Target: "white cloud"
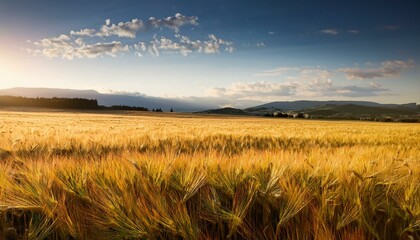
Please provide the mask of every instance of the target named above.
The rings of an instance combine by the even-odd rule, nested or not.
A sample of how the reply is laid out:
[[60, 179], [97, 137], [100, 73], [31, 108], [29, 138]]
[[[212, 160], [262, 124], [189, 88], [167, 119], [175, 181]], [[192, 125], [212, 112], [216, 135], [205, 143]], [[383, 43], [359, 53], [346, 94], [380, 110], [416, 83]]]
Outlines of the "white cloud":
[[70, 40], [70, 37], [66, 35], [63, 34], [58, 37], [46, 38], [42, 39], [38, 42], [34, 42], [34, 45], [42, 47], [59, 46], [65, 46], [69, 45], [68, 41]]
[[42, 49], [37, 49], [32, 51], [34, 55], [42, 55], [49, 58], [55, 58], [59, 57], [71, 60], [75, 58], [94, 58], [105, 55], [115, 56], [119, 53], [126, 52], [130, 49], [127, 45], [124, 45], [120, 42], [116, 41], [105, 43], [85, 44], [82, 38], [78, 38], [74, 41], [69, 37], [65, 35], [60, 35], [59, 37], [47, 38], [34, 43], [34, 44]]
[[157, 46], [155, 45], [157, 44], [152, 44], [152, 45], [148, 47], [148, 51], [150, 55], [157, 57], [161, 55], [160, 54]]
[[272, 31], [269, 31], [268, 34], [270, 35], [274, 35], [276, 33]]
[[346, 78], [352, 80], [358, 80], [369, 79], [380, 78], [391, 77], [399, 75], [403, 71], [413, 67], [415, 63], [411, 60], [405, 61], [397, 60], [392, 61], [388, 61], [382, 62], [381, 67], [375, 68], [342, 68], [337, 70], [344, 73], [345, 73]]
[[231, 53], [235, 51], [233, 43], [217, 37], [213, 34], [208, 34], [208, 39], [202, 40], [190, 40], [189, 37], [176, 34], [174, 40], [167, 37], [156, 38], [156, 33], [150, 42], [141, 41], [137, 44], [129, 46], [119, 41], [107, 42], [99, 42], [94, 38], [85, 39], [88, 37], [110, 37], [115, 36], [123, 38], [136, 38], [136, 34], [140, 31], [146, 31], [157, 28], [169, 28], [177, 32], [183, 25], [198, 25], [198, 17], [194, 16], [187, 16], [177, 13], [176, 15], [160, 19], [152, 17], [145, 22], [136, 18], [130, 21], [113, 24], [110, 19], [106, 19], [104, 24], [98, 29], [82, 29], [78, 31], [70, 31], [69, 35], [62, 34], [58, 37], [46, 38], [36, 42], [28, 41], [32, 48], [22, 47], [23, 50], [33, 55], [42, 55], [50, 58], [61, 57], [66, 59], [83, 58], [95, 58], [98, 56], [106, 55], [115, 56], [119, 53], [126, 52], [133, 50], [135, 55], [141, 57], [146, 55], [159, 56], [162, 54], [179, 54], [185, 56], [194, 53], [213, 54], [223, 52], [227, 52]]
[[339, 86], [335, 86], [331, 80], [317, 80], [319, 81], [305, 82], [297, 82], [291, 81], [279, 83], [280, 82], [273, 82], [263, 81], [247, 83], [245, 82], [236, 82], [227, 87], [217, 87], [211, 88], [206, 91], [206, 96], [211, 97], [219, 97], [231, 100], [253, 100], [280, 99], [286, 97], [299, 98], [322, 97], [361, 97], [378, 95], [389, 90], [379, 85], [373, 83], [369, 85], [365, 85], [361, 86], [357, 85]]
[[122, 95], [127, 96], [142, 97], [146, 96], [146, 94], [136, 91], [131, 91], [119, 90], [105, 89], [101, 89], [100, 92], [104, 94]]
[[323, 29], [319, 32], [321, 33], [331, 35], [337, 35], [339, 33], [338, 30], [334, 29]]
[[192, 53], [198, 53], [213, 54], [221, 52], [219, 51], [233, 52], [234, 50], [233, 43], [219, 38], [212, 34], [208, 35], [208, 40], [192, 40], [188, 37], [177, 34], [175, 36], [175, 40], [170, 39], [165, 37], [155, 38], [149, 43], [141, 42], [135, 45], [136, 52], [142, 56], [145, 52], [153, 56], [158, 56], [162, 53], [167, 54], [180, 54], [186, 56]]
[[298, 70], [298, 68], [282, 67], [278, 67], [280, 68], [277, 68], [269, 70], [265, 70], [259, 73], [254, 74], [254, 76], [261, 77], [269, 77], [280, 76], [292, 70]]
[[143, 21], [136, 18], [130, 21], [126, 22], [121, 22], [117, 24], [112, 24], [110, 19], [105, 19], [105, 24], [101, 26], [98, 30], [92, 29], [82, 29], [78, 31], [71, 31], [70, 34], [76, 36], [103, 37], [116, 36], [121, 37], [136, 38], [136, 33], [140, 30], [146, 30], [154, 28], [161, 28], [166, 27], [172, 29], [176, 32], [179, 32], [180, 27], [187, 25], [198, 25], [198, 17], [194, 16], [185, 16], [179, 13], [174, 16], [172, 16], [161, 19], [157, 19], [156, 17], [151, 17], [145, 24]]
[[109, 19], [107, 19], [105, 25], [101, 25], [100, 31], [95, 34], [96, 36], [105, 37], [106, 37], [114, 35], [120, 37], [136, 38], [136, 32], [140, 29], [144, 27], [144, 25], [142, 21], [136, 18], [130, 21], [126, 22], [121, 22], [116, 25], [115, 24], [111, 24]]
[[346, 32], [353, 34], [357, 34], [361, 31], [355, 29], [351, 29]]
[[75, 41], [75, 43], [79, 45], [80, 46], [84, 45], [85, 44], [82, 38], [77, 38]]
[[133, 19], [127, 22], [121, 22], [116, 25], [114, 24], [111, 25], [110, 19], [106, 19], [105, 24], [101, 26], [101, 27], [98, 31], [94, 29], [82, 29], [79, 31], [71, 31], [70, 34], [74, 36], [85, 36], [92, 37], [96, 36], [103, 37], [116, 36], [121, 37], [136, 38], [136, 32], [140, 29], [144, 27], [144, 25], [142, 21], [138, 19]]
[[254, 74], [254, 76], [259, 77], [274, 77], [283, 75], [290, 72], [299, 72], [301, 78], [304, 77], [307, 79], [312, 77], [313, 76], [318, 77], [321, 75], [324, 77], [328, 77], [330, 76], [330, 72], [319, 67], [278, 67], [278, 68], [267, 70], [265, 70], [259, 73]]
[[134, 45], [134, 48], [137, 50], [142, 51], [146, 51], [147, 47], [146, 49], [146, 43], [144, 42], [139, 42], [139, 43]]
[[236, 82], [226, 87], [214, 87], [207, 90], [206, 95], [210, 97], [220, 97], [232, 100], [265, 100], [269, 99], [273, 100], [285, 98], [296, 98], [325, 97], [357, 97], [378, 95], [389, 90], [376, 83], [371, 83], [368, 85], [336, 85], [332, 79], [333, 72], [320, 67], [280, 67], [275, 69], [264, 71], [255, 76], [269, 77], [278, 76], [288, 73], [290, 73], [283, 82], [271, 81], [241, 82]]
[[166, 27], [172, 29], [176, 32], [179, 32], [179, 28], [183, 26], [184, 25], [198, 25], [198, 17], [194, 16], [185, 16], [179, 13], [178, 13], [174, 15], [176, 16], [172, 16], [161, 19], [157, 19], [154, 17], [149, 18], [147, 22], [148, 26], [157, 28]]
[[128, 45], [123, 45], [121, 42], [115, 41], [112, 42], [106, 43], [99, 43], [88, 45], [83, 45], [83, 46], [79, 48], [75, 48], [75, 56], [80, 57], [78, 58], [83, 58], [84, 56], [90, 58], [95, 58], [99, 56], [106, 55], [112, 56], [114, 57], [119, 53], [130, 51]]
[[70, 35], [79, 36], [83, 37], [86, 36], [90, 37], [95, 36], [96, 32], [96, 30], [94, 29], [82, 29], [79, 31], [70, 31]]
[[332, 77], [332, 72], [320, 67], [301, 67], [297, 70], [300, 71], [298, 76], [292, 77], [292, 79], [296, 79], [308, 81], [319, 81], [317, 80], [329, 81]]
[[254, 82], [248, 83], [240, 82], [236, 82], [225, 88], [211, 88], [206, 91], [206, 95], [210, 97], [220, 97], [232, 99], [251, 99], [255, 97], [261, 97], [286, 96], [295, 95], [299, 88], [299, 84], [291, 82], [281, 83], [268, 82], [264, 81]]
[[43, 39], [38, 42], [32, 43], [39, 49], [21, 48], [25, 51], [33, 55], [42, 55], [51, 58], [61, 57], [65, 59], [84, 58], [94, 58], [105, 55], [116, 57], [120, 53], [126, 52], [133, 50], [135, 55], [141, 57], [148, 55], [157, 57], [163, 54], [179, 54], [185, 56], [193, 53], [200, 54], [212, 54], [219, 53], [223, 51], [230, 53], [234, 51], [233, 43], [219, 38], [213, 34], [208, 35], [208, 39], [204, 40], [191, 40], [189, 37], [176, 34], [174, 39], [170, 39], [163, 36], [159, 38], [155, 37], [149, 42], [140, 42], [131, 46], [123, 44], [119, 41], [107, 42], [101, 42], [88, 44], [81, 38], [74, 39], [66, 35], [61, 35], [57, 37]]
[[263, 48], [267, 46], [266, 45], [264, 42], [258, 42], [254, 43], [243, 43], [242, 45], [245, 47], [250, 47], [255, 48], [255, 47], [259, 48]]

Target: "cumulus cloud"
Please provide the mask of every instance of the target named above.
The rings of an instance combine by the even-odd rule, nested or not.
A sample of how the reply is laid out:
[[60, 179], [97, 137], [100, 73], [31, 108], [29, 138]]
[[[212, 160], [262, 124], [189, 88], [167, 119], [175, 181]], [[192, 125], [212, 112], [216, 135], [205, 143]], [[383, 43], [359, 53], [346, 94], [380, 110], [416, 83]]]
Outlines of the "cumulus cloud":
[[248, 100], [279, 99], [283, 97], [303, 98], [314, 97], [358, 97], [378, 95], [389, 90], [376, 83], [371, 83], [367, 85], [337, 85], [332, 81], [333, 72], [319, 67], [281, 67], [275, 69], [264, 71], [258, 76], [278, 76], [291, 71], [294, 73], [284, 79], [287, 81], [278, 82], [272, 81], [238, 82], [233, 83], [226, 87], [214, 87], [207, 90], [206, 95], [210, 97], [220, 97], [235, 100]]
[[85, 44], [82, 38], [77, 38], [75, 41], [76, 44], [80, 46], [84, 45]]
[[80, 36], [95, 37], [93, 36], [104, 37], [115, 36], [122, 37], [135, 38], [137, 31], [144, 27], [144, 25], [142, 21], [138, 19], [133, 19], [127, 22], [121, 22], [117, 24], [111, 24], [110, 19], [106, 19], [105, 24], [101, 26], [99, 30], [91, 29], [82, 29], [79, 31], [70, 31], [70, 35], [76, 36]]
[[194, 16], [185, 16], [179, 13], [174, 16], [170, 16], [162, 19], [158, 19], [155, 17], [151, 17], [144, 23], [143, 21], [136, 18], [130, 21], [126, 22], [121, 22], [117, 24], [112, 24], [110, 19], [105, 19], [105, 24], [101, 26], [98, 30], [92, 29], [82, 29], [78, 31], [71, 31], [70, 34], [76, 36], [87, 37], [105, 37], [114, 36], [131, 38], [135, 38], [138, 31], [141, 30], [145, 31], [154, 28], [169, 28], [175, 31], [175, 32], [179, 32], [180, 28], [185, 25], [198, 25], [198, 17]]
[[62, 57], [60, 58], [71, 60], [75, 58], [96, 58], [100, 56], [106, 55], [115, 57], [119, 53], [130, 51], [128, 45], [124, 45], [118, 41], [90, 44], [85, 44], [82, 38], [78, 38], [73, 41], [69, 36], [65, 35], [61, 35], [58, 37], [46, 38], [34, 43], [34, 45], [40, 47], [41, 49], [32, 50], [32, 54], [37, 55], [42, 55], [49, 58], [53, 58]]
[[74, 49], [74, 56], [81, 58], [86, 57], [91, 58], [95, 58], [99, 56], [106, 55], [112, 56], [115, 57], [118, 53], [130, 51], [128, 45], [123, 45], [121, 42], [117, 41], [112, 41], [114, 42], [104, 43], [99, 43], [88, 45], [84, 45], [80, 47]]
[[172, 29], [176, 32], [179, 32], [179, 28], [183, 26], [184, 25], [198, 25], [198, 17], [194, 16], [185, 16], [179, 13], [178, 13], [174, 15], [176, 16], [172, 16], [161, 19], [158, 19], [154, 17], [150, 17], [148, 21], [147, 22], [148, 26], [153, 26], [151, 27], [159, 28], [166, 27]]
[[320, 30], [320, 33], [331, 35], [337, 35], [339, 33], [338, 30], [334, 29], [324, 29]]
[[[83, 58], [94, 58], [105, 55], [115, 56], [119, 53], [133, 51], [136, 56], [142, 57], [146, 55], [159, 56], [162, 54], [178, 54], [186, 56], [192, 53], [197, 53], [212, 54], [222, 52], [227, 52], [232, 53], [235, 49], [232, 42], [224, 40], [215, 36], [214, 34], [209, 34], [207, 39], [203, 40], [190, 40], [189, 37], [178, 34], [181, 27], [185, 25], [198, 25], [198, 17], [194, 16], [187, 16], [177, 13], [176, 15], [160, 19], [153, 17], [144, 22], [136, 18], [130, 21], [113, 24], [110, 19], [106, 19], [104, 24], [98, 29], [87, 28], [76, 31], [70, 31], [70, 35], [63, 34], [57, 37], [45, 38], [35, 42], [27, 40], [27, 44], [33, 45], [30, 47], [22, 47], [21, 49], [33, 55], [42, 55], [50, 58], [61, 57], [66, 59]], [[148, 42], [144, 41], [128, 45], [118, 41], [98, 42], [95, 37], [107, 37], [136, 38], [136, 34], [140, 31], [148, 31], [157, 28], [167, 28], [171, 29], [177, 33], [174, 39], [163, 36], [158, 39], [155, 34], [152, 40]]]
[[46, 38], [42, 39], [39, 41], [38, 42], [34, 42], [34, 45], [42, 47], [51, 47], [66, 46], [70, 46], [69, 39], [70, 41], [70, 37], [67, 35], [61, 34], [63, 35], [57, 36], [59, 37]]
[[144, 27], [144, 25], [142, 21], [136, 18], [137, 19], [132, 19], [131, 21], [125, 22], [121, 22], [116, 25], [117, 24], [110, 24], [110, 20], [108, 19], [106, 20], [106, 24], [101, 27], [99, 32], [96, 33], [97, 36], [106, 37], [114, 35], [120, 37], [136, 38], [136, 32], [140, 29]]
[[342, 68], [337, 71], [343, 72], [347, 79], [354, 80], [359, 80], [379, 78], [391, 77], [399, 75], [403, 71], [413, 67], [415, 63], [411, 60], [405, 61], [397, 60], [392, 61], [388, 61], [382, 62], [381, 67], [373, 68]]
[[90, 37], [95, 36], [96, 32], [96, 30], [94, 29], [82, 29], [78, 31], [70, 31], [70, 35], [76, 36], [87, 37], [85, 36]]
[[232, 42], [227, 41], [217, 37], [213, 34], [209, 34], [207, 40], [192, 40], [188, 37], [177, 34], [174, 39], [170, 39], [163, 36], [159, 38], [155, 37], [149, 42], [142, 41], [130, 46], [117, 41], [88, 44], [81, 38], [74, 39], [66, 35], [61, 35], [58, 37], [48, 38], [32, 43], [40, 49], [22, 48], [22, 49], [34, 55], [42, 55], [51, 58], [61, 57], [65, 59], [86, 58], [94, 58], [105, 55], [116, 57], [120, 53], [133, 51], [136, 56], [142, 57], [148, 55], [157, 57], [163, 54], [179, 54], [185, 56], [193, 53], [200, 54], [214, 54], [222, 52], [227, 52], [231, 53], [235, 50]]
[[234, 51], [233, 43], [219, 38], [212, 34], [209, 35], [207, 40], [192, 40], [188, 37], [177, 34], [175, 36], [175, 40], [170, 39], [165, 37], [155, 38], [148, 43], [140, 42], [134, 46], [136, 51], [136, 55], [141, 56], [148, 54], [154, 56], [158, 56], [162, 53], [167, 54], [180, 54], [186, 56], [192, 53], [198, 53], [213, 54], [218, 53], [221, 51], [230, 52]]

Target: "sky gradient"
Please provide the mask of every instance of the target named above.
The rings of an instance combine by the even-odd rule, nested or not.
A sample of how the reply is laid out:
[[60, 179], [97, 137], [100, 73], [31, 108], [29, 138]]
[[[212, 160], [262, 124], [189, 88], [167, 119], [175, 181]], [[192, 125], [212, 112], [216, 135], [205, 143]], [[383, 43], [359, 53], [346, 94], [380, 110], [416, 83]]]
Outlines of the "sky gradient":
[[115, 1], [32, 1], [0, 0], [0, 88], [25, 87], [41, 87], [83, 89], [92, 89], [107, 93], [144, 94], [150, 96], [187, 98], [193, 96], [208, 99], [224, 99], [229, 106], [241, 100], [275, 101], [292, 100], [369, 100], [384, 103], [420, 102], [419, 64], [420, 60], [420, 4], [415, 1], [332, 1]]

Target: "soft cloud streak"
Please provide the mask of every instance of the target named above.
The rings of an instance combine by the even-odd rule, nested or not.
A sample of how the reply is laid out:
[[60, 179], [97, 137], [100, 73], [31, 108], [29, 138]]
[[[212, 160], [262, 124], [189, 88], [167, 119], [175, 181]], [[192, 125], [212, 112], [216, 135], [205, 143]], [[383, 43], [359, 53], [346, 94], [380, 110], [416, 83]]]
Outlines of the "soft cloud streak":
[[344, 73], [347, 79], [354, 80], [359, 80], [379, 78], [383, 78], [397, 76], [405, 70], [412, 68], [414, 64], [413, 60], [404, 61], [398, 60], [388, 61], [382, 62], [381, 67], [375, 68], [342, 68], [337, 70]]
[[262, 81], [258, 82], [245, 83], [241, 82], [236, 82], [227, 87], [221, 87], [211, 88], [206, 91], [207, 96], [215, 97], [219, 97], [233, 99], [242, 99], [258, 97], [288, 96], [296, 94], [299, 88], [299, 84], [295, 82], [277, 83]]
[[174, 40], [163, 37], [159, 38], [155, 38], [149, 43], [144, 42], [140, 42], [133, 47], [136, 49], [136, 55], [141, 57], [146, 54], [151, 55], [157, 57], [162, 53], [167, 54], [180, 54], [186, 56], [192, 53], [196, 53], [213, 54], [218, 53], [221, 51], [230, 52], [234, 51], [233, 43], [219, 38], [212, 34], [209, 35], [207, 40], [192, 40], [188, 37], [177, 34]]
[[376, 83], [371, 83], [368, 85], [337, 85], [333, 83], [332, 76], [333, 72], [319, 67], [282, 67], [265, 71], [256, 75], [266, 77], [279, 76], [288, 72], [293, 71], [292, 75], [287, 77], [285, 82], [266, 81], [246, 82], [236, 82], [226, 87], [217, 87], [211, 88], [206, 91], [206, 95], [212, 97], [219, 97], [234, 100], [247, 100], [280, 99], [285, 97], [290, 98], [328, 97], [360, 97], [378, 95], [387, 91], [387, 89]]
[[247, 83], [241, 82], [236, 82], [227, 87], [217, 87], [211, 88], [206, 91], [206, 96], [225, 98], [233, 100], [246, 100], [244, 99], [260, 100], [273, 98], [292, 97], [297, 98], [320, 97], [358, 97], [373, 96], [389, 90], [375, 83], [371, 83], [370, 85], [357, 85], [335, 86], [331, 80], [320, 80], [305, 83], [293, 81], [283, 82], [283, 83], [263, 81]]
[[282, 67], [278, 67], [280, 68], [277, 68], [269, 70], [265, 70], [259, 73], [254, 74], [254, 76], [259, 77], [271, 77], [280, 76], [292, 70], [298, 70], [298, 68]]
[[323, 29], [319, 32], [321, 33], [331, 35], [337, 35], [339, 33], [338, 30], [334, 29]]

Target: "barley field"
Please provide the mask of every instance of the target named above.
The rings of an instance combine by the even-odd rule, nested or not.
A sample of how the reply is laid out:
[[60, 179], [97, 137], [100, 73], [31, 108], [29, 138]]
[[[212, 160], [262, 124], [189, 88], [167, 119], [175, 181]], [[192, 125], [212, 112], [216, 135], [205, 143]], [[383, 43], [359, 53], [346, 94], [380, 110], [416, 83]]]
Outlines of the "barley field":
[[190, 114], [112, 113], [28, 112], [0, 111], [0, 239], [420, 239], [420, 124], [303, 120], [241, 117], [197, 116]]

